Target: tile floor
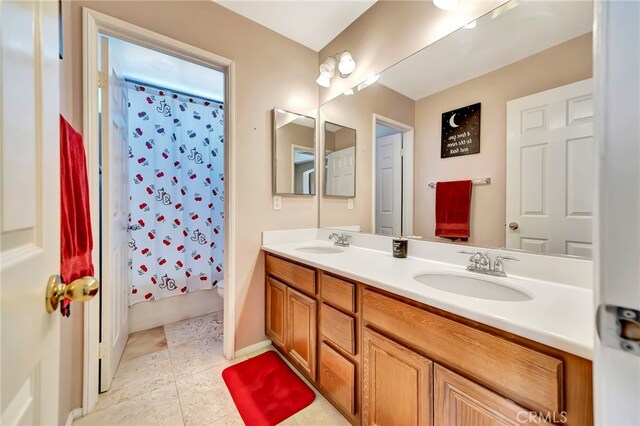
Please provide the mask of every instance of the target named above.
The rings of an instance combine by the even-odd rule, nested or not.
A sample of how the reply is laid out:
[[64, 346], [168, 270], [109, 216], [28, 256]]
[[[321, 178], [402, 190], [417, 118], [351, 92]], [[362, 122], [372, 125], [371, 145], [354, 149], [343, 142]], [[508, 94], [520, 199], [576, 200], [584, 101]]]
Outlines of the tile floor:
[[[110, 390], [101, 395], [96, 410], [87, 416], [74, 421], [75, 425], [184, 425], [188, 426], [205, 425], [235, 426], [244, 424], [221, 377], [221, 372], [228, 366], [259, 354], [270, 348], [230, 361], [222, 356], [222, 312], [186, 320], [130, 335]], [[330, 426], [348, 425], [347, 421], [316, 391], [316, 399], [311, 405], [283, 422], [287, 426]]]

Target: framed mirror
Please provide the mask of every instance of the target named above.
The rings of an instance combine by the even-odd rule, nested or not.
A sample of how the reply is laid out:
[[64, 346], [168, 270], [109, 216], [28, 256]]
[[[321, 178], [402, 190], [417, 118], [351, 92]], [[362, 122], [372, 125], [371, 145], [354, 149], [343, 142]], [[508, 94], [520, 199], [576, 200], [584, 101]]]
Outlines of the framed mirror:
[[273, 113], [273, 172], [273, 195], [316, 195], [315, 128], [315, 118], [274, 108]]
[[355, 197], [356, 183], [356, 130], [336, 123], [325, 121], [323, 138], [324, 140], [324, 196], [339, 197], [351, 198]]
[[[593, 87], [592, 83], [593, 1], [535, 2], [512, 0], [322, 105], [319, 112], [321, 120], [349, 125], [358, 133], [358, 157], [356, 161], [357, 194], [352, 205], [327, 197], [320, 198], [320, 226], [386, 235], [418, 236], [424, 239], [493, 248], [498, 247], [544, 254], [590, 258], [592, 249], [593, 171], [595, 164]], [[439, 236], [438, 185], [466, 180], [470, 186], [465, 223], [469, 236], [457, 238]], [[462, 206], [451, 205], [452, 212]]]

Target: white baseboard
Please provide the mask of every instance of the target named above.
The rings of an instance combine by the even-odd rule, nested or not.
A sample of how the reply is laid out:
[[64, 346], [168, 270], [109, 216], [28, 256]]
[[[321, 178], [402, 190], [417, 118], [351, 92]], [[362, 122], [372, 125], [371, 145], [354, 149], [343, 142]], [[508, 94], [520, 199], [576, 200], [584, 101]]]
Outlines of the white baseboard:
[[252, 353], [268, 347], [272, 345], [272, 341], [268, 339], [267, 339], [239, 350], [235, 352], [235, 358], [241, 357]]
[[187, 319], [223, 310], [223, 300], [218, 294], [216, 289], [210, 290], [201, 290], [186, 294], [166, 298], [151, 302], [141, 302], [129, 307], [129, 333], [145, 330]]
[[78, 419], [78, 418], [82, 417], [82, 408], [76, 408], [72, 410], [69, 413], [65, 426], [71, 426], [74, 420]]

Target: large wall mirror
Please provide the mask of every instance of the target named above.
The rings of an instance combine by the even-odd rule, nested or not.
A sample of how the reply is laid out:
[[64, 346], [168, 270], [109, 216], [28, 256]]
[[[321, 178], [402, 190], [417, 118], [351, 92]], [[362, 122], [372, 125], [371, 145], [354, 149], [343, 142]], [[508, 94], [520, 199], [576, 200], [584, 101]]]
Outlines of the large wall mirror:
[[[320, 226], [388, 235], [420, 236], [425, 239], [560, 255], [591, 257], [595, 147], [593, 139], [592, 44], [593, 3], [589, 1], [534, 1], [512, 0], [320, 107], [321, 126], [328, 122], [355, 129], [358, 135], [356, 163], [356, 194], [351, 207], [345, 201], [323, 196], [320, 201]], [[436, 236], [436, 193], [446, 186], [437, 184], [461, 180], [472, 180], [468, 238], [448, 239]]]
[[275, 107], [273, 111], [273, 195], [315, 195], [316, 191], [315, 149], [315, 118], [282, 110]]

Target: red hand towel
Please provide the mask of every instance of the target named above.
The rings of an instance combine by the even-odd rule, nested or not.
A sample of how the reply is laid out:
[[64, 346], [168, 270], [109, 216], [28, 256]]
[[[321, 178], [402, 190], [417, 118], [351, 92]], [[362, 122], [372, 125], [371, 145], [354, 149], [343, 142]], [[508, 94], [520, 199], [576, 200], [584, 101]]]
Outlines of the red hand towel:
[[[91, 256], [93, 245], [90, 216], [89, 199], [89, 188], [84, 147], [81, 135], [60, 115], [61, 209], [61, 274], [64, 282], [69, 283], [78, 278], [85, 276], [92, 276], [94, 272]], [[63, 300], [61, 309], [62, 315], [68, 317], [70, 313], [69, 306], [71, 300]]]
[[472, 185], [472, 180], [465, 180], [463, 181], [439, 182], [436, 185], [436, 201], [435, 208], [436, 224], [435, 235], [441, 237], [453, 239], [465, 238], [469, 238], [470, 232], [470, 225], [469, 227]]

